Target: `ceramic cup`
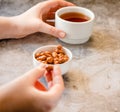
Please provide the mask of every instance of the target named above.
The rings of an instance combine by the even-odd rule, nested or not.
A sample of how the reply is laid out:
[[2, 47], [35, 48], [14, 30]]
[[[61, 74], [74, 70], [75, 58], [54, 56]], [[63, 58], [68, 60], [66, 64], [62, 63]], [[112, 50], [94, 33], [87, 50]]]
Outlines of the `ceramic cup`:
[[[90, 10], [86, 8], [75, 6], [71, 6], [67, 7], [61, 8], [60, 9], [56, 11], [55, 16], [55, 27], [56, 27], [61, 30], [62, 30], [66, 33], [66, 37], [64, 38], [58, 38], [62, 41], [70, 44], [80, 44], [84, 43], [88, 41], [92, 33], [93, 27], [94, 17], [95, 19], [94, 13]], [[88, 21], [82, 22], [72, 22], [62, 19], [60, 16], [65, 13], [71, 13], [69, 12], [74, 12], [81, 13], [89, 17], [90, 19]]]

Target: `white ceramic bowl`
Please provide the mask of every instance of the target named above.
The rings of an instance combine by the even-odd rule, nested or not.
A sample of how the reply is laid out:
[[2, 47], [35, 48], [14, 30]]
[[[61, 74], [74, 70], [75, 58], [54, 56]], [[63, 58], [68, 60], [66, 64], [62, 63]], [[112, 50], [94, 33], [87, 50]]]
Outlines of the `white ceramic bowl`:
[[[43, 46], [37, 49], [33, 52], [33, 64], [35, 67], [41, 64], [43, 62], [38, 61], [35, 57], [35, 55], [37, 52], [44, 51], [52, 51], [58, 46], [56, 45], [45, 45], [47, 46]], [[70, 50], [64, 47], [63, 48], [65, 52], [69, 58], [70, 59], [66, 62], [61, 64], [59, 64], [61, 69], [62, 75], [63, 75], [68, 72], [69, 68], [70, 68], [70, 64], [72, 59], [72, 54]]]

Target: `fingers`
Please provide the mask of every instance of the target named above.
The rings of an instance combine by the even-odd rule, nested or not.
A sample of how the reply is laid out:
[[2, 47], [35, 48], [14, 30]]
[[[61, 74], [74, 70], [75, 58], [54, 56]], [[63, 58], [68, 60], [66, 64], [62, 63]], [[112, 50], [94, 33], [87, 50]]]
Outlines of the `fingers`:
[[54, 6], [58, 6], [62, 7], [69, 6], [74, 6], [76, 4], [73, 4], [73, 3], [62, 0], [51, 0], [50, 5], [53, 5], [54, 3]]
[[35, 88], [39, 90], [46, 91], [47, 91], [47, 90], [43, 84], [37, 81], [35, 83]]
[[53, 85], [50, 89], [49, 91], [53, 96], [54, 97], [59, 98], [61, 95], [64, 89], [64, 86], [63, 79], [62, 79], [60, 67], [57, 65], [54, 66], [53, 75]]
[[59, 65], [55, 65], [53, 71], [53, 83], [55, 84], [59, 84], [63, 86], [63, 81], [61, 73], [61, 69], [60, 69]]
[[51, 19], [55, 19], [55, 12], [49, 12], [47, 15], [46, 19], [51, 20]]
[[48, 88], [50, 88], [52, 85], [52, 79], [53, 81], [52, 75], [52, 71], [48, 72], [45, 74], [45, 76], [46, 80], [48, 84]]
[[60, 38], [64, 38], [66, 34], [64, 34], [66, 33], [56, 28], [55, 27], [43, 22], [41, 27], [40, 32], [43, 32], [54, 36]]
[[[75, 5], [69, 2], [67, 2], [63, 0], [51, 0], [50, 3], [49, 1], [47, 5], [46, 5], [49, 10], [48, 9], [47, 15], [47, 19], [51, 19], [55, 18], [55, 12], [59, 9], [63, 7], [69, 6], [73, 6]], [[48, 6], [48, 4], [49, 4], [49, 5]]]
[[[39, 8], [41, 7], [41, 4], [39, 4], [37, 5], [37, 9], [43, 10], [42, 11], [42, 19], [45, 21], [48, 19], [53, 19], [55, 16], [56, 9], [57, 10], [62, 7], [68, 6], [72, 6], [75, 5], [71, 3], [63, 0], [51, 0], [44, 2], [44, 3], [42, 7], [43, 8]], [[52, 21], [51, 23], [49, 22], [49, 24], [46, 23], [44, 22], [43, 21], [40, 25], [40, 27], [39, 31], [42, 32], [52, 35], [59, 38], [64, 38], [66, 34], [65, 35], [65, 31], [64, 33], [63, 31], [56, 28], [52, 26], [50, 26], [52, 25], [54, 25]], [[50, 24], [51, 24], [51, 25], [48, 25]]]
[[53, 74], [52, 72], [53, 78], [52, 76], [53, 80], [51, 81], [51, 80], [50, 78], [50, 82], [52, 82], [52, 86], [50, 88], [48, 91], [35, 91], [36, 96], [38, 96], [38, 99], [41, 98], [41, 95], [44, 100], [45, 102], [46, 98], [48, 103], [50, 102], [50, 104], [53, 103], [51, 104], [56, 104], [59, 100], [62, 94], [64, 89], [64, 85], [63, 80], [61, 75], [61, 71], [59, 66], [55, 65], [54, 64]]
[[38, 79], [39, 78], [43, 76], [45, 72], [45, 66], [46, 65], [42, 64], [38, 67], [33, 69], [25, 74], [27, 79], [27, 81], [28, 79], [30, 83], [34, 84]]

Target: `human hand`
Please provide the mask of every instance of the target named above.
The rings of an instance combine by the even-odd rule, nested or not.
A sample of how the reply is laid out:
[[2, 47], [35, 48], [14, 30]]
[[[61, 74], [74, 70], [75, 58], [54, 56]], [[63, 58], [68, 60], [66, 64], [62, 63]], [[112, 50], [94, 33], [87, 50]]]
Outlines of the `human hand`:
[[55, 14], [56, 10], [57, 10], [62, 7], [68, 6], [72, 6], [73, 4], [69, 2], [62, 0], [48, 0], [50, 1], [46, 1], [39, 3], [31, 8], [31, 9], [28, 10], [24, 13], [15, 17], [11, 18], [16, 25], [17, 27], [17, 31], [15, 31], [16, 35], [14, 36], [17, 38], [23, 37], [30, 34], [37, 32], [42, 32], [52, 35], [56, 37], [61, 37], [61, 38], [65, 36], [65, 33], [62, 31], [47, 23], [46, 20], [50, 19], [54, 19], [55, 18]]
[[50, 88], [47, 90], [42, 84], [37, 82], [38, 78], [40, 78], [45, 74], [47, 74], [46, 70], [46, 66], [44, 65], [42, 65], [28, 72], [22, 76], [4, 86], [0, 88], [0, 112], [39, 112], [48, 112], [55, 107], [59, 100], [61, 96], [64, 89], [64, 84], [62, 79], [60, 70], [59, 66], [54, 66], [54, 68], [52, 72], [52, 76], [53, 80], [52, 81], [52, 85], [48, 87]]

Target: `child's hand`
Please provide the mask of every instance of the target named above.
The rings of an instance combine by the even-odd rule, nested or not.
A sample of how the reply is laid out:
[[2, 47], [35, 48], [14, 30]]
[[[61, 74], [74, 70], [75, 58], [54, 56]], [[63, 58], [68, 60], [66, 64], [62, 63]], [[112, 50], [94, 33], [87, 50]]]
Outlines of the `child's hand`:
[[74, 5], [72, 3], [64, 1], [65, 0], [50, 0], [48, 1], [42, 2], [36, 5], [24, 13], [18, 16], [12, 18], [13, 22], [15, 22], [16, 26], [17, 26], [16, 30], [18, 30], [18, 32], [16, 31], [15, 30], [16, 34], [16, 38], [18, 38], [23, 37], [32, 33], [38, 32], [42, 32], [52, 35], [56, 37], [61, 37], [61, 38], [65, 36], [65, 33], [63, 31], [59, 30], [56, 28], [46, 23], [46, 20], [50, 19], [54, 19], [56, 10], [57, 10], [62, 7]]
[[24, 75], [0, 88], [0, 112], [37, 112], [47, 112], [51, 110], [51, 109], [55, 107], [55, 106], [59, 100], [61, 96], [64, 89], [64, 86], [63, 81], [61, 76], [61, 72], [59, 66], [54, 66], [52, 74], [52, 86], [48, 86], [50, 87], [49, 90], [46, 89], [42, 83], [37, 82], [38, 78], [42, 77], [46, 72], [46, 70], [45, 65], [42, 65], [30, 71], [25, 74]]

